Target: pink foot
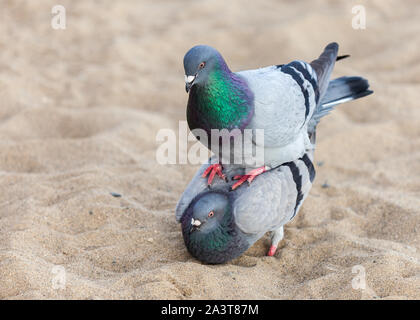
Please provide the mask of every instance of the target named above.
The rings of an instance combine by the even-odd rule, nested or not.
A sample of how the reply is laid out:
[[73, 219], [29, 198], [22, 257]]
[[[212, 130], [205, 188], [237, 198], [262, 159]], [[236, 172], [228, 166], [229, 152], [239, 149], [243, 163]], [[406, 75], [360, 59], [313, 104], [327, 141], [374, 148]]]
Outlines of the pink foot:
[[249, 185], [258, 175], [259, 175], [265, 172], [269, 169], [267, 166], [262, 166], [262, 167], [255, 169], [251, 170], [251, 171], [244, 175], [238, 175], [233, 178], [234, 180], [238, 180], [239, 178], [239, 181], [235, 183], [232, 187], [232, 190], [234, 190], [247, 180]]
[[267, 254], [269, 256], [274, 256], [275, 252], [276, 254], [277, 246], [271, 245], [271, 246]]
[[203, 179], [204, 178], [208, 175], [209, 175], [208, 180], [208, 185], [212, 185], [211, 184], [216, 174], [221, 178], [225, 180], [226, 182], [226, 177], [222, 172], [222, 166], [219, 164], [212, 164], [206, 169], [202, 175]]

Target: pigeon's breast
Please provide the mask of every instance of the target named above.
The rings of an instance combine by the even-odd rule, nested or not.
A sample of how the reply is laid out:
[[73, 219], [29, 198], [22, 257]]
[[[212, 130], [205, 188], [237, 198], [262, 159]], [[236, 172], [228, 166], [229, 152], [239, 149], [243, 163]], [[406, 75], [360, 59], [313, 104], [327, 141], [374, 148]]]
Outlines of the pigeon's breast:
[[[253, 95], [244, 80], [237, 78], [231, 83], [222, 85], [218, 84], [203, 88], [194, 86], [190, 91], [187, 107], [187, 120], [190, 130], [195, 134], [197, 138], [207, 146], [211, 146], [211, 136], [215, 134], [221, 136], [222, 130], [226, 130], [230, 133], [234, 133], [233, 130], [238, 129], [242, 132], [245, 127], [249, 124], [253, 116], [254, 110], [254, 102]], [[193, 131], [199, 129], [203, 130], [207, 135], [207, 144], [202, 138], [203, 131]]]

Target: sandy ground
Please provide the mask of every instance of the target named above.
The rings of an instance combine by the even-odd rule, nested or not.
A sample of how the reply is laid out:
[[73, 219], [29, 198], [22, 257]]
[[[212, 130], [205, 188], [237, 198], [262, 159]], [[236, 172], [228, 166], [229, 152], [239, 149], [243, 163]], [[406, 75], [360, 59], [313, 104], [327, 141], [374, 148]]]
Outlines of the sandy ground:
[[[192, 299], [250, 298], [271, 299], [286, 298], [357, 299], [420, 298], [420, 57], [420, 5], [418, 1], [366, 1], [367, 25], [365, 31], [351, 28], [352, 6], [364, 2], [340, 1], [208, 1], [59, 1], [67, 8], [67, 30], [54, 30], [50, 27], [52, 0], [34, 1], [0, 0], [0, 298], [11, 299], [31, 298], [86, 299], [114, 298], [131, 299], [169, 298]], [[269, 237], [261, 240], [242, 257], [226, 265], [207, 266], [193, 259], [185, 249], [179, 227], [174, 218], [174, 206], [197, 167], [192, 165], [158, 165], [155, 159], [157, 131], [162, 128], [178, 129], [178, 120], [185, 120], [186, 95], [184, 90], [182, 60], [184, 53], [194, 44], [205, 43], [220, 49], [233, 70], [283, 63], [298, 58], [311, 61], [331, 41], [340, 42], [341, 54], [350, 53], [352, 57], [337, 63], [334, 75], [362, 75], [369, 79], [375, 94], [365, 99], [344, 105], [321, 123], [318, 130], [317, 177], [313, 188], [298, 217], [286, 227], [280, 251], [274, 258], [265, 257]], [[353, 289], [354, 278], [365, 274], [366, 289]], [[110, 191], [122, 194], [120, 198], [111, 196]]]

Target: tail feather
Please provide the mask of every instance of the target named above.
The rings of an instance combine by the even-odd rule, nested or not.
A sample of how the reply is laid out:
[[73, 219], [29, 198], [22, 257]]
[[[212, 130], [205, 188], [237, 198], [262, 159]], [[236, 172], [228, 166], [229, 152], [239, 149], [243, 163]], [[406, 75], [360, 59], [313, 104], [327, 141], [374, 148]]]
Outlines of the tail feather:
[[369, 84], [367, 80], [361, 77], [354, 76], [350, 77], [341, 77], [330, 81], [326, 92], [321, 101], [316, 108], [308, 126], [308, 133], [310, 134], [311, 140], [315, 140], [315, 133], [316, 127], [322, 117], [330, 113], [330, 112], [336, 105], [364, 97], [373, 93], [373, 91], [369, 90]]
[[355, 76], [350, 77], [341, 77], [333, 80], [329, 83], [327, 91], [322, 100], [321, 103], [324, 107], [341, 103], [340, 100], [345, 99], [353, 100], [357, 98], [359, 94], [364, 94], [363, 96], [367, 95], [369, 91], [369, 84], [367, 80], [363, 78]]
[[339, 47], [337, 43], [334, 42], [327, 45], [322, 53], [319, 58], [315, 60], [310, 63], [311, 67], [314, 69], [317, 76], [317, 82], [319, 90], [320, 99], [322, 100], [323, 96], [327, 89], [331, 73], [334, 67], [338, 52], [338, 47]]
[[337, 61], [350, 57], [350, 55], [348, 54], [345, 55], [337, 56], [336, 61]]

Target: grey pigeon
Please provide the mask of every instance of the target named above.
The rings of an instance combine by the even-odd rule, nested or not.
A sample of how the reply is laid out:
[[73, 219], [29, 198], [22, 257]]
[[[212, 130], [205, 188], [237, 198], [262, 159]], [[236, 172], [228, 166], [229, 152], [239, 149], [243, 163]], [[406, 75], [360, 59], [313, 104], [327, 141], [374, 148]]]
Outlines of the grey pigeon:
[[[199, 45], [192, 48], [185, 54], [184, 63], [186, 89], [189, 94], [187, 106], [187, 121], [191, 131], [199, 129], [204, 130], [210, 138], [212, 129], [240, 130], [243, 134], [245, 129], [252, 129], [252, 135], [243, 135], [244, 145], [253, 145], [255, 153], [264, 154], [264, 165], [253, 163], [252, 153], [233, 148], [226, 154], [221, 152], [224, 143], [231, 145], [231, 141], [220, 139], [218, 143], [218, 159], [203, 172], [203, 176], [209, 175], [208, 184], [212, 183], [215, 173], [224, 179], [223, 166], [233, 162], [233, 158], [241, 160], [239, 166], [248, 170], [233, 187], [233, 190], [246, 180], [250, 183], [256, 176], [270, 169], [302, 157], [311, 145], [308, 135], [308, 126], [316, 107], [322, 100], [328, 86], [330, 76], [337, 58], [338, 43], [331, 43], [324, 50], [320, 57], [310, 63], [296, 60], [287, 64], [277, 65], [251, 70], [232, 72], [222, 56], [216, 49], [205, 45]], [[256, 129], [262, 129], [264, 138], [263, 144], [256, 139]], [[213, 149], [211, 138], [206, 141], [199, 140], [209, 148]]]
[[273, 256], [276, 251], [278, 243], [283, 237], [283, 226], [295, 217], [311, 188], [315, 175], [313, 163], [313, 152], [315, 145], [315, 138], [316, 126], [321, 118], [330, 112], [335, 105], [344, 102], [362, 97], [372, 92], [368, 89], [369, 85], [365, 79], [358, 77], [341, 77], [330, 82], [327, 91], [322, 102], [317, 105], [312, 116], [309, 120], [307, 127], [310, 144], [305, 153], [296, 160], [287, 162], [264, 173], [248, 188], [239, 188], [232, 191], [233, 179], [236, 175], [242, 175], [245, 169], [232, 165], [226, 165], [224, 170], [228, 183], [216, 180], [210, 189], [202, 176], [209, 164], [202, 165], [185, 190], [176, 207], [176, 220], [181, 223], [185, 245], [190, 253], [200, 261], [211, 264], [224, 263], [239, 256], [251, 246], [267, 232], [271, 232], [271, 246], [267, 255]]

